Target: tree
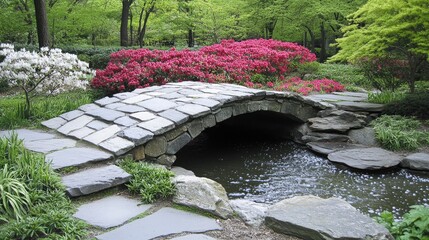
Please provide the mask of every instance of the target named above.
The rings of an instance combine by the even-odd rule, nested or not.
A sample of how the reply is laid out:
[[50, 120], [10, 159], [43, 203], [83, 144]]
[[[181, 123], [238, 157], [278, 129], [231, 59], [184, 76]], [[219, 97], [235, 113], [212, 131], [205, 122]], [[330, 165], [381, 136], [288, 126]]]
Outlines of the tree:
[[131, 5], [133, 4], [134, 0], [122, 0], [122, 12], [121, 16], [120, 35], [120, 45], [123, 46], [127, 46], [129, 45], [128, 30], [128, 21], [130, 14]]
[[344, 33], [344, 37], [337, 39], [338, 46], [341, 50], [330, 61], [345, 61], [356, 62], [363, 58], [384, 57], [393, 54], [406, 61], [407, 67], [407, 71], [405, 77], [411, 93], [415, 91], [415, 81], [419, 79], [419, 74], [423, 69], [429, 58], [429, 2], [426, 0], [369, 0], [365, 5], [360, 8], [349, 17], [351, 24], [343, 29]]
[[36, 19], [37, 30], [39, 46], [40, 48], [45, 47], [49, 47], [49, 34], [47, 17], [45, 0], [34, 0], [35, 11]]

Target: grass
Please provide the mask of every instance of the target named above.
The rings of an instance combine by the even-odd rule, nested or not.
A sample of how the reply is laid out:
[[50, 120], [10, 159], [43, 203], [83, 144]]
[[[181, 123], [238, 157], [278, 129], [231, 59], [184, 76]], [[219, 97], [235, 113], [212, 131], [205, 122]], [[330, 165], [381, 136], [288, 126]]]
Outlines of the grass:
[[3, 169], [0, 175], [0, 188], [2, 191], [2, 201], [0, 204], [0, 239], [82, 239], [86, 234], [86, 224], [72, 217], [75, 210], [72, 205], [70, 200], [65, 194], [65, 189], [61, 182], [59, 175], [54, 172], [46, 162], [43, 155], [32, 153], [26, 150], [21, 142], [16, 136], [12, 136], [10, 139], [0, 138], [0, 167]]
[[132, 178], [130, 182], [127, 186], [130, 192], [140, 195], [142, 202], [147, 203], [152, 203], [159, 199], [165, 199], [170, 197], [174, 195], [175, 191], [175, 187], [171, 180], [174, 175], [173, 173], [164, 168], [158, 167], [148, 164], [144, 162], [137, 162], [129, 158], [127, 158], [121, 162], [120, 165], [124, 170], [132, 175]]
[[29, 120], [24, 118], [23, 110], [25, 101], [25, 97], [21, 94], [9, 96], [0, 97], [0, 129], [12, 129], [22, 127], [38, 127], [42, 121], [55, 117], [63, 113], [76, 109], [85, 104], [93, 102], [96, 96], [92, 91], [71, 91], [73, 92], [64, 93], [53, 96], [41, 96], [35, 97], [32, 101], [32, 115]]
[[414, 118], [410, 117], [406, 117], [395, 115], [383, 115], [375, 120], [371, 123], [375, 131], [376, 137], [380, 144], [385, 148], [391, 150], [414, 150], [424, 145], [429, 145], [429, 131], [424, 130], [424, 126], [425, 122], [422, 122]]
[[371, 91], [368, 95], [368, 101], [372, 103], [384, 104], [388, 104], [393, 102], [403, 100], [406, 95], [406, 94], [402, 92], [397, 92], [385, 91], [383, 92], [375, 93], [371, 93]]

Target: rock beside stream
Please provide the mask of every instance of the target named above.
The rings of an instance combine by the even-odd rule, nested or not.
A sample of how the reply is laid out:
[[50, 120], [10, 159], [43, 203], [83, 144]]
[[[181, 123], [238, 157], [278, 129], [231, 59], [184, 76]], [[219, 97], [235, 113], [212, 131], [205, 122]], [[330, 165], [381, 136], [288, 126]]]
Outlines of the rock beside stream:
[[310, 142], [306, 144], [306, 145], [313, 151], [320, 154], [327, 155], [336, 151], [347, 149], [366, 148], [367, 146], [359, 144], [355, 144], [344, 142]]
[[226, 192], [222, 185], [210, 179], [202, 177], [179, 175], [173, 179], [173, 182], [176, 186], [176, 193], [173, 199], [173, 202], [178, 204], [187, 206], [199, 209], [210, 213], [220, 217], [226, 219], [232, 215], [233, 211], [230, 206]]
[[362, 214], [347, 202], [343, 200], [335, 198], [324, 199], [314, 196], [300, 196], [284, 200], [275, 204], [268, 209], [265, 221], [267, 226], [275, 231], [289, 235], [292, 235], [304, 239], [320, 240], [333, 239], [350, 239], [393, 240], [393, 238], [385, 227], [375, 222], [369, 217]]
[[328, 159], [333, 162], [341, 163], [353, 168], [365, 170], [375, 170], [388, 168], [396, 166], [402, 161], [402, 157], [392, 152], [379, 148], [371, 147], [373, 148], [363, 148], [347, 149], [334, 152], [328, 155]]
[[429, 154], [425, 153], [415, 153], [410, 155], [409, 155], [406, 157], [404, 159], [401, 163], [401, 167], [409, 168], [411, 169], [418, 170], [422, 170], [429, 171]]
[[259, 227], [264, 221], [266, 214], [267, 209], [269, 205], [266, 204], [253, 202], [248, 200], [240, 199], [235, 199], [237, 200], [232, 200], [231, 199], [230, 204], [232, 208], [239, 217], [248, 225], [254, 227]]

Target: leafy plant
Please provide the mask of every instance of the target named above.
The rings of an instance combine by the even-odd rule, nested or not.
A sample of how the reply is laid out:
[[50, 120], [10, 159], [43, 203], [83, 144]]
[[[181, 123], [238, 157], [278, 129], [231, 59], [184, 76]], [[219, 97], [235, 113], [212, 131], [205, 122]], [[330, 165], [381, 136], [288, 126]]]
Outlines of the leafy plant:
[[409, 116], [413, 116], [422, 119], [429, 119], [429, 92], [418, 92], [420, 93], [408, 94], [403, 98], [399, 100], [392, 102], [385, 106], [384, 113], [387, 114], [394, 115]]
[[362, 71], [358, 66], [350, 64], [339, 64], [326, 63], [322, 64], [319, 64], [319, 68], [318, 71], [304, 78], [304, 80], [319, 79], [331, 79], [336, 81], [346, 86], [357, 86], [362, 87], [366, 89], [370, 89], [372, 88], [365, 77]]
[[304, 78], [306, 74], [312, 75], [318, 72], [320, 67], [320, 63], [319, 63], [315, 61], [313, 62], [308, 62], [298, 65], [297, 70], [297, 72], [301, 78]]
[[401, 240], [429, 240], [429, 208], [422, 205], [414, 205], [409, 212], [404, 215], [401, 221], [395, 222], [392, 213], [386, 211], [382, 212], [380, 216], [376, 218], [377, 222], [378, 222], [386, 227], [396, 239]]
[[368, 101], [372, 103], [386, 104], [402, 100], [405, 96], [405, 94], [401, 92], [396, 92], [386, 91], [382, 91], [384, 92], [375, 93], [369, 92], [368, 95]]
[[165, 169], [160, 167], [156, 167], [143, 162], [137, 162], [130, 159], [126, 159], [119, 164], [126, 171], [132, 175], [132, 178], [130, 182], [127, 186], [130, 191], [134, 193], [140, 194], [141, 198], [144, 203], [152, 203], [158, 199], [163, 198], [167, 198], [175, 194], [175, 187], [170, 178], [175, 174]]
[[429, 144], [429, 132], [425, 131], [421, 129], [421, 122], [413, 118], [405, 117], [394, 115], [392, 116], [388, 115], [384, 115], [374, 120], [372, 123], [371, 123], [375, 131], [376, 137], [382, 146], [388, 149], [393, 150], [413, 150], [418, 148], [423, 144]]

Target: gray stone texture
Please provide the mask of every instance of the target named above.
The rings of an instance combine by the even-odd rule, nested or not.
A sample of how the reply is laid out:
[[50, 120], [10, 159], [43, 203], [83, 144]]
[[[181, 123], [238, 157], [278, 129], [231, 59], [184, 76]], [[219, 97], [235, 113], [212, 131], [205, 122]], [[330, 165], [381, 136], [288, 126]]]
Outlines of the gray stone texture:
[[171, 167], [172, 165], [176, 160], [176, 156], [174, 155], [167, 155], [165, 154], [160, 156], [156, 159], [156, 163], [160, 164], [164, 166]]
[[367, 146], [359, 144], [355, 144], [344, 142], [326, 142], [322, 141], [324, 142], [310, 142], [306, 144], [312, 151], [325, 155], [327, 155], [336, 151], [344, 150], [345, 149], [349, 149], [366, 148]]
[[103, 106], [114, 103], [119, 101], [119, 99], [114, 97], [105, 97], [101, 99], [100, 99], [94, 102], [97, 104], [101, 106]]
[[233, 211], [230, 206], [228, 200], [225, 189], [218, 183], [210, 179], [206, 178], [201, 178], [193, 176], [186, 176], [182, 175], [174, 178], [173, 181], [176, 186], [176, 193], [173, 199], [173, 202], [178, 204], [196, 208], [210, 213], [220, 217], [226, 219], [232, 215]]
[[76, 130], [70, 133], [69, 132], [69, 136], [75, 137], [79, 139], [81, 139], [86, 136], [88, 136], [88, 135], [93, 133], [94, 131], [95, 133], [95, 130], [87, 127], [83, 127], [83, 128]]
[[127, 116], [126, 116], [119, 118], [114, 121], [114, 123], [120, 125], [128, 127], [131, 126], [136, 125], [138, 122]]
[[203, 106], [195, 104], [186, 104], [176, 108], [176, 110], [177, 110], [191, 116], [192, 118], [196, 118], [207, 114], [210, 112], [210, 108]]
[[77, 144], [75, 140], [67, 139], [48, 139], [44, 140], [40, 140], [28, 142], [24, 142], [24, 147], [31, 151], [43, 153], [48, 153], [52, 151], [60, 150], [61, 149], [73, 147]]
[[157, 98], [153, 98], [139, 103], [137, 104], [151, 111], [155, 112], [159, 112], [167, 110], [177, 106], [177, 104], [172, 101], [167, 100], [165, 99]]
[[333, 142], [347, 142], [351, 141], [350, 139], [347, 135], [330, 133], [308, 132], [305, 136], [303, 136], [301, 140], [304, 142], [326, 142], [324, 141]]
[[353, 142], [359, 144], [361, 144], [369, 146], [378, 146], [377, 141], [375, 136], [375, 132], [373, 128], [369, 127], [363, 127], [365, 128], [357, 129], [353, 129], [348, 132], [348, 135]]
[[216, 239], [203, 234], [189, 234], [187, 235], [173, 238], [170, 240], [214, 240]]
[[123, 155], [133, 148], [135, 145], [134, 143], [123, 138], [119, 137], [116, 137], [109, 139], [99, 144], [99, 146], [113, 153], [117, 156]]
[[76, 197], [86, 195], [103, 190], [109, 188], [123, 184], [129, 181], [132, 176], [120, 168], [114, 165], [105, 166], [96, 168], [93, 168], [75, 173], [62, 177], [62, 181], [66, 188], [66, 192], [72, 197]]
[[113, 96], [122, 100], [131, 98], [135, 96], [137, 96], [137, 94], [136, 93], [128, 92], [121, 92], [123, 93], [118, 93], [113, 95]]
[[297, 120], [303, 122], [305, 122], [310, 118], [316, 117], [317, 115], [318, 110], [314, 108], [313, 107], [298, 101], [294, 100], [286, 100], [286, 101], [282, 103], [282, 106], [280, 112], [284, 113]]
[[298, 237], [304, 239], [320, 240], [333, 239], [353, 239], [394, 240], [387, 229], [369, 217], [361, 213], [344, 200], [334, 198], [324, 199], [313, 196], [302, 196], [295, 197], [278, 202], [269, 208], [265, 220], [266, 225], [274, 230], [274, 231]]
[[75, 110], [68, 112], [60, 115], [60, 117], [68, 121], [72, 120], [83, 115], [85, 113], [82, 111], [78, 110]]
[[39, 131], [35, 130], [22, 129], [18, 129], [16, 130], [4, 131], [0, 131], [0, 137], [5, 137], [9, 138], [14, 134], [16, 134], [18, 138], [24, 141], [24, 143], [34, 141], [44, 140], [56, 138], [58, 136], [57, 135], [49, 133]]
[[111, 154], [92, 148], [73, 147], [75, 148], [69, 148], [57, 151], [51, 153], [46, 155], [46, 161], [51, 163], [51, 167], [54, 169], [59, 169], [74, 166], [78, 166], [89, 163], [103, 161], [111, 159], [113, 157]]
[[183, 147], [192, 140], [191, 136], [187, 133], [184, 133], [175, 139], [169, 142], [168, 141], [166, 153], [169, 154], [175, 154]]
[[193, 103], [196, 104], [211, 108], [213, 110], [214, 110], [220, 107], [221, 105], [222, 104], [218, 101], [207, 98], [201, 98], [194, 100]]
[[137, 112], [132, 114], [129, 116], [140, 121], [146, 121], [154, 119], [156, 116], [155, 114], [148, 112]]
[[202, 118], [202, 120], [203, 128], [205, 129], [206, 128], [210, 128], [215, 126], [216, 124], [216, 119], [214, 115], [208, 115]]
[[364, 127], [363, 126], [366, 124], [361, 115], [357, 115], [353, 113], [340, 110], [336, 110], [332, 111], [329, 111], [326, 115], [322, 115], [322, 117], [318, 117], [307, 119], [310, 123], [309, 128], [315, 131], [327, 132], [325, 131], [331, 132], [329, 131], [345, 132], [351, 129]]
[[429, 171], [429, 154], [421, 152], [422, 153], [416, 153], [406, 156], [402, 162], [401, 161], [401, 166], [407, 168], [413, 169], [416, 170], [420, 170]]
[[194, 138], [196, 138], [204, 129], [202, 121], [199, 119], [197, 120], [195, 120], [188, 124], [188, 132], [189, 132], [191, 137]]
[[190, 233], [199, 233], [214, 230], [220, 230], [222, 229], [216, 221], [215, 219], [206, 217], [192, 213], [186, 212], [171, 208], [162, 208], [162, 209], [146, 217], [139, 219], [115, 229], [114, 230], [100, 235], [95, 238], [102, 240], [147, 240], [161, 237], [173, 234], [185, 232]]
[[153, 133], [138, 127], [132, 127], [126, 129], [118, 135], [125, 138], [135, 143], [135, 145], [140, 145], [145, 143], [153, 138]]
[[87, 125], [85, 126], [91, 128], [95, 130], [100, 130], [108, 127], [110, 125], [106, 123], [98, 120], [95, 120], [91, 122]]
[[81, 110], [85, 112], [99, 108], [101, 107], [93, 103], [90, 104], [87, 104], [80, 107], [79, 106], [79, 110]]
[[195, 176], [195, 174], [191, 171], [181, 167], [175, 166], [171, 168], [171, 170], [175, 175], [176, 176], [182, 176], [180, 175], [189, 176]]
[[134, 113], [144, 111], [145, 109], [141, 107], [134, 105], [126, 105], [116, 108], [116, 110], [127, 113]]
[[141, 102], [152, 98], [152, 96], [148, 96], [148, 95], [141, 94], [141, 95], [134, 96], [124, 100], [121, 102], [128, 104], [133, 104]]
[[174, 122], [175, 124], [179, 125], [185, 123], [189, 118], [189, 116], [181, 112], [177, 111], [173, 109], [170, 109], [159, 113], [159, 116], [163, 117]]
[[87, 124], [93, 120], [94, 120], [94, 118], [89, 116], [83, 115], [65, 124], [58, 129], [57, 128], [58, 132], [68, 135], [67, 134], [75, 130], [81, 129], [82, 128]]
[[158, 157], [165, 153], [167, 149], [167, 142], [165, 137], [155, 137], [155, 138], [148, 142], [145, 146], [145, 154], [151, 157]]
[[216, 122], [221, 122], [225, 120], [230, 118], [232, 115], [232, 107], [224, 107], [226, 108], [221, 108], [220, 111], [215, 114]]
[[112, 137], [122, 129], [118, 126], [116, 125], [112, 125], [108, 127], [93, 133], [94, 134], [88, 135], [88, 136], [83, 139], [96, 145]]
[[348, 111], [357, 112], [382, 112], [384, 108], [384, 106], [383, 104], [379, 104], [362, 102], [348, 102], [344, 101], [346, 102], [336, 102], [334, 103], [339, 109]]
[[265, 219], [267, 210], [269, 205], [261, 203], [257, 203], [247, 200], [241, 199], [238, 199], [234, 200], [230, 200], [230, 205], [234, 211], [246, 224], [251, 226], [254, 227], [258, 227], [262, 225]]
[[116, 102], [116, 103], [109, 104], [103, 107], [110, 109], [116, 109], [120, 107], [127, 105], [125, 104], [120, 102]]
[[344, 164], [350, 167], [359, 169], [368, 170], [375, 170], [387, 168], [396, 166], [402, 161], [402, 157], [392, 152], [379, 148], [371, 147], [373, 148], [368, 148], [348, 149], [337, 151], [329, 154], [328, 159], [333, 162], [340, 163]]
[[187, 127], [186, 125], [182, 125], [182, 126], [176, 128], [164, 134], [164, 137], [165, 135], [167, 141], [170, 141], [176, 138], [182, 134], [187, 131]]
[[54, 118], [53, 118], [46, 121], [41, 122], [42, 125], [48, 128], [55, 129], [57, 129], [63, 125], [67, 122], [65, 119], [58, 117]]
[[78, 207], [77, 212], [73, 216], [84, 221], [93, 226], [101, 227], [105, 229], [121, 225], [132, 218], [148, 210], [153, 205], [145, 204], [140, 204], [140, 201], [123, 196], [110, 196], [101, 199], [86, 203]]
[[142, 123], [138, 124], [139, 127], [146, 129], [152, 132], [156, 135], [162, 134], [168, 131], [173, 129], [175, 125], [171, 121], [161, 117], [157, 117], [153, 119]]
[[92, 110], [91, 110], [85, 113], [87, 114], [100, 119], [107, 121], [113, 121], [118, 118], [121, 117], [125, 116], [126, 115], [122, 112], [117, 111], [115, 110], [104, 108], [100, 108]]

